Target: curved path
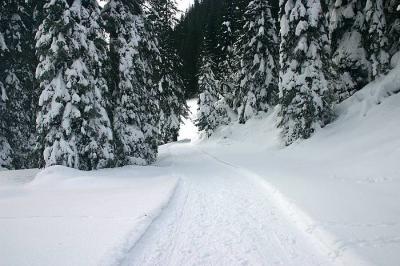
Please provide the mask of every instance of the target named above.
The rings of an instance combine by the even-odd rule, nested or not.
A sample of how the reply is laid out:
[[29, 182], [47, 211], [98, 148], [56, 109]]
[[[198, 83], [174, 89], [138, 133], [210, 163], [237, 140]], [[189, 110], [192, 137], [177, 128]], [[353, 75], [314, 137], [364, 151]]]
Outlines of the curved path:
[[182, 179], [175, 195], [168, 206], [126, 256], [121, 265], [227, 265], [231, 266], [238, 265], [330, 265], [334, 263], [327, 255], [320, 252], [314, 245], [309, 235], [300, 231], [274, 203], [261, 186], [257, 185], [255, 181], [245, 175], [234, 166], [217, 159], [197, 149], [190, 144], [179, 143], [168, 146], [171, 173]]

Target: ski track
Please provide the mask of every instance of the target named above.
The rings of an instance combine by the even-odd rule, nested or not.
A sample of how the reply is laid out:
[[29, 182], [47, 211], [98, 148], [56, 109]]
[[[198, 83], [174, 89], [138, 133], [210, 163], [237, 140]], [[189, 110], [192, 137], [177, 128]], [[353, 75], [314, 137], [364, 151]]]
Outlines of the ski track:
[[234, 166], [197, 149], [190, 144], [173, 144], [168, 147], [168, 151], [171, 155], [170, 171], [176, 176], [180, 177], [181, 181], [170, 203], [139, 240], [130, 250], [120, 265], [126, 266], [137, 265], [230, 265], [330, 265], [337, 264], [315, 246], [308, 235], [297, 228], [274, 203], [263, 189]]

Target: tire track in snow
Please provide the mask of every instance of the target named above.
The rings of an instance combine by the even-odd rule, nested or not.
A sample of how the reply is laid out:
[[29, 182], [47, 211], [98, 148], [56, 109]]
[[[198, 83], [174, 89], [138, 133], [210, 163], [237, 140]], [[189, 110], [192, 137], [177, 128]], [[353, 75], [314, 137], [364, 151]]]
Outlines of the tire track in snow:
[[196, 149], [191, 144], [175, 144], [168, 147], [175, 160], [171, 165], [171, 171], [180, 178], [181, 182], [169, 204], [158, 218], [151, 224], [146, 232], [130, 251], [120, 265], [286, 265], [331, 265], [337, 263], [318, 250], [309, 238], [288, 220], [286, 216], [257, 183], [253, 181], [237, 167], [208, 154]]
[[[351, 250], [346, 250], [346, 247], [351, 246], [347, 243], [343, 243], [334, 236], [325, 230], [320, 226], [321, 224], [315, 221], [282, 194], [265, 179], [259, 175], [249, 170], [221, 159], [199, 148], [198, 149], [199, 151], [220, 163], [233, 168], [243, 176], [247, 177], [251, 180], [265, 188], [266, 192], [271, 196], [271, 201], [275, 202], [291, 222], [297, 226], [299, 230], [308, 234], [308, 237], [320, 251], [328, 256], [333, 263], [340, 265], [364, 266], [371, 265], [370, 263]], [[398, 243], [398, 238], [388, 239], [387, 244]], [[361, 243], [366, 245], [366, 241], [356, 241], [353, 243]], [[344, 253], [345, 249], [348, 253]]]

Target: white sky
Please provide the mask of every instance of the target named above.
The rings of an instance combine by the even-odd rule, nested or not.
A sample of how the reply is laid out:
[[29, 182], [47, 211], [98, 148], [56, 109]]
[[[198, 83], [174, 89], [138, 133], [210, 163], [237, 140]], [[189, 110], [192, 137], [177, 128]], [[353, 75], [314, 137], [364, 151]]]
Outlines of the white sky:
[[104, 0], [97, 0], [97, 1], [100, 5], [101, 6], [103, 7], [106, 3], [106, 1]]
[[193, 3], [193, 0], [176, 0], [178, 5], [178, 8], [183, 11], [187, 10], [189, 6]]

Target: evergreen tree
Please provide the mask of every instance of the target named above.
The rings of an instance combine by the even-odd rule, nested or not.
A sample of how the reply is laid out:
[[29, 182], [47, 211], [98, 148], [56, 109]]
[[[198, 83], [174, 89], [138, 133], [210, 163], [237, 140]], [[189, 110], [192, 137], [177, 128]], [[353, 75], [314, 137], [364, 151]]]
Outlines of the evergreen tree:
[[[72, 96], [66, 87], [64, 75], [65, 70], [68, 69], [69, 49], [66, 37], [71, 30], [73, 21], [70, 13], [68, 3], [64, 0], [57, 0], [47, 3], [44, 7], [44, 12], [45, 16], [43, 21], [36, 36], [37, 40], [37, 52], [39, 56], [39, 64], [37, 69], [36, 76], [40, 83], [40, 88], [42, 92], [39, 101], [40, 111], [37, 118], [38, 136], [38, 149], [42, 151], [44, 160], [41, 164], [45, 166], [58, 165], [63, 165], [78, 168], [79, 165], [76, 141], [76, 137], [71, 131], [71, 120], [76, 120], [81, 116], [75, 104], [77, 100], [72, 103]], [[76, 121], [73, 122], [75, 127]]]
[[110, 65], [112, 70], [109, 83], [112, 90], [113, 121], [118, 165], [136, 164], [145, 165], [154, 162], [157, 156], [159, 111], [157, 97], [154, 84], [151, 79], [151, 71], [150, 60], [154, 60], [156, 49], [156, 44], [152, 38], [143, 19], [143, 12], [139, 1], [128, 2], [120, 0], [110, 0], [103, 10], [107, 30], [110, 35]]
[[400, 51], [400, 0], [387, 0], [386, 3], [385, 8], [385, 12], [387, 21], [388, 33], [387, 35], [388, 39], [388, 49], [390, 56], [392, 56], [399, 51]]
[[7, 59], [8, 48], [5, 42], [5, 36], [7, 23], [6, 19], [7, 14], [5, 13], [6, 9], [6, 2], [2, 2], [0, 5], [0, 61], [3, 62], [0, 66], [0, 130], [0, 168], [11, 168], [12, 155], [12, 151], [8, 139], [9, 135], [6, 116], [7, 112], [7, 106], [8, 98], [5, 83], [6, 85], [6, 68], [7, 64], [4, 63]]
[[224, 1], [224, 9], [223, 22], [220, 27], [218, 38], [218, 51], [217, 64], [219, 70], [217, 74], [220, 81], [224, 97], [231, 108], [233, 109], [236, 104], [234, 94], [236, 90], [238, 77], [237, 77], [239, 66], [240, 66], [235, 53], [235, 44], [237, 40], [239, 31], [237, 29], [238, 20], [243, 18], [235, 18], [236, 1]]
[[[143, 158], [146, 158], [146, 164], [153, 163], [157, 158], [159, 141], [160, 105], [160, 93], [157, 88], [158, 82], [154, 80], [155, 74], [155, 68], [156, 62], [160, 56], [156, 35], [154, 33], [150, 21], [146, 20], [146, 16], [141, 16], [143, 22], [139, 28], [139, 34], [140, 38], [139, 47], [139, 53], [141, 57], [142, 66], [141, 70], [143, 71], [141, 75], [143, 78], [142, 103], [146, 103], [143, 110], [142, 130], [145, 138], [145, 145], [146, 149]], [[140, 69], [136, 72], [139, 73]]]
[[176, 16], [178, 11], [174, 0], [149, 0], [150, 6], [148, 20], [153, 22], [153, 30], [158, 40], [158, 46], [160, 53], [160, 59], [155, 61], [154, 72], [154, 80], [158, 87], [160, 96], [160, 143], [166, 143], [177, 140], [180, 127], [182, 120], [182, 116], [186, 115], [187, 110], [184, 93], [184, 83], [180, 75], [181, 62], [174, 45], [173, 27], [177, 23]]
[[[198, 94], [198, 75], [200, 63], [201, 44], [204, 37], [205, 31], [209, 32], [209, 41], [211, 46], [210, 51], [210, 55], [216, 64], [213, 67], [213, 71], [222, 82], [225, 91], [227, 85], [235, 84], [230, 79], [231, 75], [227, 74], [226, 67], [219, 64], [221, 62], [220, 58], [226, 57], [226, 51], [224, 42], [221, 37], [224, 33], [220, 26], [226, 24], [223, 22], [230, 22], [229, 26], [235, 33], [239, 33], [243, 26], [243, 21], [242, 16], [245, 8], [249, 0], [223, 0], [219, 1], [211, 0], [195, 1], [194, 4], [182, 18], [175, 29], [176, 41], [176, 46], [183, 61], [183, 75], [186, 87], [186, 96], [190, 97]], [[236, 41], [235, 36], [226, 36], [232, 43]], [[225, 80], [222, 76], [229, 78]], [[236, 63], [233, 59], [231, 62]]]
[[37, 78], [40, 82], [41, 95], [39, 101], [40, 111], [37, 118], [38, 138], [39, 149], [43, 152], [43, 165], [47, 166], [56, 165], [62, 165], [87, 170], [102, 168], [112, 165], [114, 157], [112, 149], [112, 133], [110, 127], [110, 122], [107, 116], [103, 94], [108, 89], [101, 68], [104, 61], [105, 47], [104, 38], [99, 23], [100, 8], [95, 0], [83, 1], [79, 0], [71, 1], [71, 6], [64, 0], [55, 0], [44, 5], [44, 19], [36, 36], [39, 61], [36, 73]]
[[[9, 136], [6, 116], [7, 110], [7, 103], [8, 99], [5, 84], [4, 86], [5, 80], [5, 63], [0, 64], [0, 114], [1, 112], [0, 121], [0, 168], [11, 168], [12, 158], [12, 151], [8, 141], [8, 136]], [[4, 28], [0, 28], [0, 56], [1, 62], [6, 62], [6, 58], [5, 55], [8, 49], [5, 43], [4, 34]], [[3, 17], [4, 15], [2, 11], [4, 10], [3, 6], [0, 3], [0, 18], [1, 26], [3, 26]]]
[[281, 2], [281, 17], [280, 76], [279, 93], [281, 108], [280, 114], [281, 118], [280, 124], [286, 144], [288, 145], [299, 139], [304, 139], [309, 138], [316, 129], [327, 124], [330, 120], [332, 115], [331, 108], [329, 85], [327, 78], [326, 67], [327, 65], [328, 41], [323, 9], [319, 0], [286, 0]]
[[249, 1], [247, 0], [237, 0], [233, 1], [224, 1], [224, 7], [223, 22], [220, 26], [218, 38], [218, 55], [216, 59], [218, 68], [217, 76], [221, 83], [221, 86], [225, 100], [232, 109], [235, 110], [239, 107], [241, 103], [234, 93], [238, 91], [239, 75], [241, 67], [240, 62], [241, 60], [238, 45], [240, 48], [240, 43], [238, 43], [238, 39], [243, 35], [243, 28], [245, 23], [244, 14]]
[[234, 5], [233, 16], [234, 18], [232, 26], [236, 36], [240, 36], [244, 26], [246, 22], [245, 18], [244, 20], [244, 15], [248, 6], [251, 1], [249, 0], [236, 0], [234, 1]]
[[245, 22], [243, 33], [241, 37], [238, 46], [240, 57], [239, 84], [236, 96], [241, 105], [238, 110], [239, 116], [239, 122], [244, 123], [250, 118], [255, 115], [260, 111], [267, 111], [271, 105], [275, 105], [277, 101], [278, 81], [278, 61], [277, 57], [279, 48], [278, 39], [274, 21], [269, 4], [262, 0], [253, 0], [249, 5], [245, 13]]
[[106, 110], [108, 100], [104, 98], [108, 91], [107, 83], [105, 77], [107, 54], [107, 47], [106, 38], [102, 27], [101, 10], [96, 0], [75, 0], [71, 8], [71, 14], [75, 22], [75, 26], [72, 30], [72, 42], [80, 45], [76, 48], [76, 53], [74, 61], [70, 67], [66, 72], [67, 84], [67, 88], [75, 90], [72, 95], [78, 95], [80, 99], [77, 104], [81, 115], [79, 144], [80, 168], [88, 170], [109, 167], [113, 166], [115, 158], [113, 146], [113, 135], [111, 127], [111, 123]]
[[371, 80], [371, 68], [366, 49], [364, 44], [363, 35], [365, 31], [365, 15], [363, 12], [365, 6], [366, 0], [353, 0], [343, 1], [331, 0], [329, 7], [329, 28], [331, 44], [332, 58], [332, 66], [336, 81], [335, 88], [336, 88], [335, 95], [337, 101], [340, 102], [347, 98], [365, 86]]
[[201, 60], [202, 58], [199, 75], [199, 86], [200, 92], [198, 100], [198, 108], [196, 124], [200, 132], [202, 132], [208, 137], [212, 134], [217, 127], [228, 124], [230, 122], [229, 111], [228, 113], [229, 108], [225, 100], [219, 92], [219, 83], [213, 71], [213, 66], [214, 64], [209, 54], [207, 38], [204, 41]]
[[385, 74], [389, 67], [389, 55], [387, 51], [388, 41], [386, 36], [387, 28], [386, 24], [386, 20], [384, 12], [383, 0], [367, 0], [366, 5], [364, 11], [366, 22], [366, 31], [365, 38], [366, 48], [368, 55], [372, 68], [372, 78], [375, 78], [381, 74]]
[[35, 62], [34, 45], [32, 23], [32, 17], [33, 11], [30, 7], [30, 1], [19, 0], [15, 1], [7, 0], [0, 3], [0, 47], [2, 63], [0, 67], [1, 114], [0, 121], [2, 129], [0, 135], [3, 145], [12, 157], [7, 159], [11, 166], [18, 169], [36, 166], [29, 159], [32, 152], [31, 138], [34, 133], [34, 126], [35, 112], [31, 109], [32, 103], [36, 98], [34, 95], [34, 66]]

